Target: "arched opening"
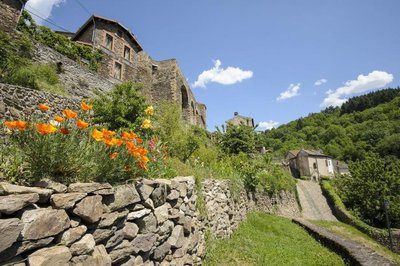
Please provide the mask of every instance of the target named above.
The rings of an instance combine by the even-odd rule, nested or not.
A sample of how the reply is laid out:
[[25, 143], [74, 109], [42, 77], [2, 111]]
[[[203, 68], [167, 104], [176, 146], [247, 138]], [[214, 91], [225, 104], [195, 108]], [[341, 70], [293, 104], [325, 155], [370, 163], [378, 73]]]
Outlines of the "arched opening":
[[188, 94], [186, 89], [185, 86], [182, 86], [181, 89], [181, 102], [182, 114], [184, 118], [186, 118], [188, 114], [189, 104]]

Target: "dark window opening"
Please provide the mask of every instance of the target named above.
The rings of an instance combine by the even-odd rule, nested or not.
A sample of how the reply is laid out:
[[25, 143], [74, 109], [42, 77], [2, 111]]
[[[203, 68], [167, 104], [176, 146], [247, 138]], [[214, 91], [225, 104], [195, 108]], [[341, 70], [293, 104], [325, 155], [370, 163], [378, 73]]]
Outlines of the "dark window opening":
[[105, 46], [106, 48], [110, 50], [112, 50], [113, 46], [113, 37], [111, 35], [107, 34], [106, 33]]
[[124, 49], [124, 58], [129, 61], [130, 61], [130, 59], [131, 49], [129, 47], [125, 46]]
[[313, 163], [313, 169], [317, 169], [317, 164], [315, 163]]
[[113, 77], [120, 80], [122, 79], [122, 65], [116, 62], [115, 61], [114, 70]]

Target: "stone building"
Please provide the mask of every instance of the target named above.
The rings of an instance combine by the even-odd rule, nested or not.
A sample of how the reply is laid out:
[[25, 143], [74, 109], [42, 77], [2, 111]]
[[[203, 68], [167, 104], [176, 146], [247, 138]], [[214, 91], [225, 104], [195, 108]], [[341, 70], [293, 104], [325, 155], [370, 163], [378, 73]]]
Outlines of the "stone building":
[[238, 114], [238, 112], [234, 112], [234, 117], [226, 121], [226, 124], [227, 126], [232, 125], [236, 126], [243, 125], [254, 127], [254, 119], [250, 117], [243, 116]]
[[22, 9], [27, 1], [28, 0], [0, 0], [0, 19], [1, 17], [0, 26], [0, 31], [10, 32], [14, 31], [18, 22], [21, 12]]
[[153, 103], [167, 101], [177, 103], [182, 109], [183, 118], [189, 123], [206, 129], [206, 107], [204, 104], [197, 102], [176, 60], [172, 59], [161, 61], [153, 60], [143, 49], [132, 32], [117, 21], [99, 16], [92, 16], [83, 24], [73, 36], [69, 36], [73, 41], [93, 47], [101, 49], [105, 55], [102, 63], [99, 68], [99, 75], [115, 82], [131, 81], [143, 83], [143, 94]]

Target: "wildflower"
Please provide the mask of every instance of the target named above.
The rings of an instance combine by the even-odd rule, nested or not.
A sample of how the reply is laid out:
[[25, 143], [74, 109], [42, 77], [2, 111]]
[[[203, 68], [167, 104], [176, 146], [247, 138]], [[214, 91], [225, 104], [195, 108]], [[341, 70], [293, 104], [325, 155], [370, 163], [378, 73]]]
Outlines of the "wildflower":
[[67, 109], [66, 108], [63, 112], [64, 115], [68, 118], [75, 118], [77, 117], [77, 113], [72, 111], [73, 110]]
[[49, 110], [49, 106], [48, 106], [45, 104], [39, 104], [38, 106], [40, 110], [44, 112]]
[[117, 157], [117, 153], [115, 151], [114, 153], [110, 154], [109, 158], [113, 160]]
[[57, 128], [53, 126], [50, 124], [36, 124], [36, 128], [38, 132], [42, 135], [47, 135], [55, 132], [56, 130], [57, 132]]
[[139, 163], [139, 167], [145, 170], [147, 170], [147, 164], [149, 161], [148, 157], [147, 156], [144, 156], [140, 158], [142, 159], [137, 163]]
[[139, 144], [143, 143], [143, 139], [139, 138], [137, 138], [135, 139], [138, 144]]
[[142, 122], [141, 128], [148, 129], [152, 128], [151, 121], [148, 119], [144, 119], [143, 124]]
[[149, 106], [143, 111], [147, 114], [146, 115], [152, 116], [154, 113], [154, 107], [153, 106]]
[[132, 132], [127, 132], [123, 131], [122, 134], [122, 138], [126, 140], [133, 140], [138, 137], [137, 134], [136, 134]]
[[96, 129], [95, 128], [92, 132], [91, 136], [97, 141], [101, 141], [102, 140], [104, 135], [103, 134], [102, 132]]
[[82, 109], [82, 110], [87, 111], [93, 108], [93, 105], [90, 105], [85, 102], [82, 102], [80, 105]]
[[103, 141], [107, 146], [112, 146], [114, 145], [119, 146], [123, 144], [124, 142], [125, 141], [115, 138], [104, 138]]
[[11, 129], [16, 129], [23, 130], [27, 129], [28, 125], [27, 122], [21, 120], [17, 120], [15, 121], [8, 121], [4, 122], [4, 125]]
[[60, 123], [64, 121], [65, 119], [63, 117], [59, 116], [55, 116], [54, 119], [56, 121]]
[[89, 124], [79, 119], [78, 119], [76, 123], [76, 124], [79, 129], [83, 129], [88, 127], [89, 125]]
[[102, 132], [105, 138], [106, 137], [111, 137], [115, 135], [116, 133], [116, 132], [108, 130], [109, 129], [104, 128], [103, 127]]
[[61, 128], [60, 131], [61, 134], [66, 135], [70, 134], [70, 130], [67, 128]]
[[155, 143], [154, 139], [152, 139], [148, 142], [148, 146], [150, 150], [155, 150]]

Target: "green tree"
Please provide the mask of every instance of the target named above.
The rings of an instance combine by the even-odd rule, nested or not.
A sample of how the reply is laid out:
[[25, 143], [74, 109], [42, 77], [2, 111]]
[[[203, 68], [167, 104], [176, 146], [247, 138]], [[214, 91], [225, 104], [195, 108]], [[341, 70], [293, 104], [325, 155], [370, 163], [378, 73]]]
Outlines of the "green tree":
[[225, 133], [220, 133], [218, 136], [218, 145], [220, 149], [228, 154], [250, 153], [255, 152], [255, 132], [253, 127], [243, 125], [237, 126], [230, 125], [227, 128]]

